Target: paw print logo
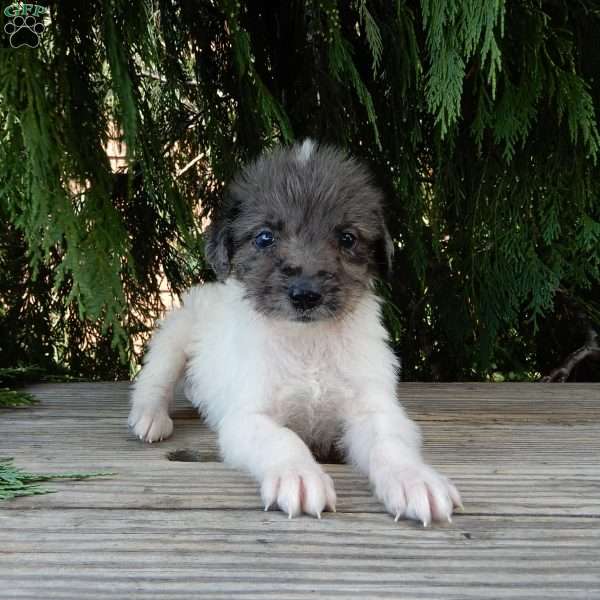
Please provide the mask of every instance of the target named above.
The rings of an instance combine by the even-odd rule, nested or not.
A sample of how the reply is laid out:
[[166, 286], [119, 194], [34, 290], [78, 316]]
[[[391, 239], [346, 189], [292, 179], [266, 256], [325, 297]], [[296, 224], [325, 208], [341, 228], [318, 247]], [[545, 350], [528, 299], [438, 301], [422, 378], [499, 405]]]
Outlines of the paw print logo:
[[4, 30], [9, 36], [10, 45], [14, 48], [25, 46], [32, 48], [38, 47], [41, 33], [45, 30], [43, 23], [37, 21], [32, 15], [25, 17], [20, 16], [16, 16], [5, 24]]

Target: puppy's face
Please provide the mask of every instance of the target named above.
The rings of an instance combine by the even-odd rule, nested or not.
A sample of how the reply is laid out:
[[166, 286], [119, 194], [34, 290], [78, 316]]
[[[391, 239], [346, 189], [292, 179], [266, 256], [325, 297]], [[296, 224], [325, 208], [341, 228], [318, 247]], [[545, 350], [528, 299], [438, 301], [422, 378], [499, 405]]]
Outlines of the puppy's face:
[[375, 277], [389, 269], [392, 245], [382, 218], [381, 194], [371, 183], [369, 173], [363, 166], [332, 148], [318, 148], [309, 140], [302, 144], [265, 155], [244, 169], [230, 186], [222, 211], [208, 231], [207, 256], [221, 281], [232, 275], [243, 284], [246, 294], [258, 311], [270, 317], [305, 322], [340, 317], [352, 311]]

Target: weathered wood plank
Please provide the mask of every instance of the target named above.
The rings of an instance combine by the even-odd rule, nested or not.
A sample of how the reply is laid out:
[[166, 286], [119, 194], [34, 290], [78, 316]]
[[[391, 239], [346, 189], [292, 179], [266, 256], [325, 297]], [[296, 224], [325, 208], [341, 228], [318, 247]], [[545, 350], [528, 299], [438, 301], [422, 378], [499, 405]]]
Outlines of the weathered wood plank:
[[[402, 401], [410, 413], [423, 426], [426, 454], [437, 464], [462, 464], [474, 462], [501, 465], [518, 462], [541, 465], [597, 465], [600, 454], [600, 386], [585, 384], [546, 385], [530, 384], [405, 384], [399, 386]], [[175, 435], [171, 440], [149, 447], [139, 443], [126, 431], [129, 383], [122, 382], [31, 386], [30, 390], [42, 400], [40, 405], [30, 409], [0, 410], [0, 452], [24, 458], [41, 458], [42, 450], [58, 461], [64, 456], [94, 457], [100, 460], [135, 458], [136, 461], [161, 459], [167, 451], [179, 448], [191, 448], [199, 451], [203, 460], [218, 460], [214, 434], [208, 431], [190, 405], [180, 395], [175, 413]]]
[[[339, 493], [338, 512], [319, 521], [309, 518], [288, 519], [279, 512], [262, 513], [254, 481], [218, 462], [215, 439], [186, 402], [178, 398], [174, 438], [161, 444], [147, 446], [134, 439], [126, 430], [128, 383], [35, 386], [31, 389], [43, 402], [30, 410], [0, 410], [0, 455], [16, 456], [20, 466], [39, 471], [107, 469], [118, 472], [113, 478], [50, 483], [59, 493], [0, 504], [0, 599], [17, 599], [222, 598], [348, 598], [541, 599], [554, 598], [598, 600], [600, 590], [600, 385], [468, 384], [400, 384], [401, 401], [424, 428], [426, 457], [456, 481], [464, 496], [466, 512], [455, 516], [454, 523], [426, 529], [409, 522], [394, 523], [371, 496], [367, 482], [345, 465], [326, 465]], [[198, 450], [201, 463], [168, 462], [165, 454], [179, 447]]]
[[[219, 461], [215, 437], [198, 418], [186, 420], [175, 419], [175, 430], [172, 438], [159, 444], [143, 444], [127, 431], [126, 419], [122, 418], [87, 419], [87, 414], [79, 419], [73, 417], [54, 419], [39, 416], [29, 419], [22, 413], [18, 416], [0, 417], [0, 453], [18, 457], [43, 460], [46, 455], [55, 460], [81, 458], [95, 459], [99, 461], [132, 459], [138, 461], [163, 459], [168, 452], [181, 448], [190, 448], [199, 452], [203, 461]], [[433, 461], [443, 464], [470, 464], [474, 462], [500, 466], [518, 462], [541, 465], [597, 465], [600, 454], [600, 423], [594, 424], [561, 426], [531, 423], [496, 425], [470, 425], [462, 423], [434, 423], [430, 421], [420, 421], [424, 437], [426, 454]]]
[[[206, 509], [210, 510], [243, 509], [262, 510], [256, 484], [250, 478], [219, 463], [173, 463], [163, 460], [142, 463], [138, 465], [131, 461], [113, 461], [109, 463], [75, 462], [61, 463], [60, 468], [68, 471], [103, 468], [118, 472], [113, 477], [82, 482], [52, 482], [51, 487], [61, 493], [25, 498], [5, 506], [6, 510], [28, 508], [67, 508]], [[463, 496], [466, 514], [586, 516], [600, 517], [600, 475], [597, 468], [559, 474], [548, 468], [544, 474], [515, 466], [497, 470], [490, 470], [473, 465], [470, 469], [446, 470], [447, 474], [453, 477]], [[327, 465], [326, 470], [333, 477], [338, 495], [338, 512], [383, 512], [383, 507], [372, 497], [367, 481], [346, 465]], [[47, 463], [26, 462], [22, 465], [34, 471], [49, 471]]]
[[425, 530], [410, 522], [395, 523], [383, 515], [358, 513], [330, 515], [319, 521], [306, 517], [289, 520], [276, 513], [217, 511], [110, 511], [110, 520], [102, 510], [37, 511], [15, 510], [0, 529], [0, 581], [0, 598], [83, 598], [192, 597], [298, 598], [303, 594], [318, 597], [372, 597], [468, 599], [499, 598], [597, 598], [600, 593], [600, 540], [587, 519], [458, 517], [454, 524]]
[[[401, 383], [398, 388], [400, 400], [414, 418], [423, 420], [477, 422], [526, 422], [566, 424], [597, 423], [600, 409], [600, 386], [596, 384], [564, 384], [560, 386], [529, 383], [485, 384], [433, 384]], [[88, 419], [126, 416], [128, 411], [128, 396], [130, 384], [126, 382], [111, 383], [78, 383], [30, 386], [28, 390], [43, 401], [39, 406], [23, 410], [34, 416], [46, 415], [52, 418], [67, 416], [80, 417], [82, 408], [88, 410]], [[180, 394], [177, 405], [188, 418], [195, 414]]]

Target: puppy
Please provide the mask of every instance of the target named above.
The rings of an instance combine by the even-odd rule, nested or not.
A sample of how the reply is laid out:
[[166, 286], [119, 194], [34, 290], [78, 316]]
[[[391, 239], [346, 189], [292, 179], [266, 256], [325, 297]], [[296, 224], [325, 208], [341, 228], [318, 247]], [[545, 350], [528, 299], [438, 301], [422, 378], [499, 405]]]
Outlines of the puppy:
[[415, 519], [426, 525], [432, 520], [450, 520], [453, 508], [461, 504], [459, 495], [452, 483], [421, 460], [419, 432], [398, 403], [396, 393], [398, 363], [388, 344], [372, 282], [389, 268], [393, 246], [382, 217], [382, 197], [365, 167], [341, 152], [306, 140], [300, 145], [274, 151], [246, 167], [229, 187], [222, 210], [207, 231], [206, 254], [220, 281], [192, 288], [183, 299], [183, 306], [168, 315], [153, 337], [133, 391], [129, 424], [135, 434], [147, 443], [170, 437], [174, 426], [168, 412], [176, 381], [184, 375], [186, 394], [217, 434], [224, 461], [250, 472], [259, 481], [265, 510], [274, 504], [291, 517], [303, 512], [320, 518], [323, 510], [335, 510], [336, 498], [333, 482], [316, 461], [310, 448], [324, 452], [336, 443], [350, 462], [370, 479], [375, 493], [393, 516]]

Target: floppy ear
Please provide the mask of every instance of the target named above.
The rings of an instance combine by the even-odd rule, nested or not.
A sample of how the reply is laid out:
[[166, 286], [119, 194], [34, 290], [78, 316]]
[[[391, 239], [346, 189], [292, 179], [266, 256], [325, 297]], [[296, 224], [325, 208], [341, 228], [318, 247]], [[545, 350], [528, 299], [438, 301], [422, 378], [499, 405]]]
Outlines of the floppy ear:
[[230, 268], [229, 237], [228, 226], [218, 222], [214, 222], [210, 224], [205, 233], [206, 238], [205, 245], [205, 255], [208, 262], [216, 274], [219, 281], [225, 280], [229, 274]]
[[230, 215], [231, 211], [227, 210], [222, 210], [215, 216], [215, 220], [209, 225], [205, 233], [205, 245], [204, 250], [206, 258], [208, 262], [216, 274], [219, 281], [224, 281], [230, 273], [231, 267], [231, 261], [233, 254], [233, 240], [231, 228], [231, 220]]
[[386, 226], [382, 222], [381, 229], [381, 234], [376, 243], [375, 256], [381, 277], [386, 280], [389, 280], [392, 274], [392, 262], [394, 251], [394, 246], [393, 241]]

